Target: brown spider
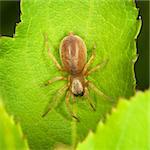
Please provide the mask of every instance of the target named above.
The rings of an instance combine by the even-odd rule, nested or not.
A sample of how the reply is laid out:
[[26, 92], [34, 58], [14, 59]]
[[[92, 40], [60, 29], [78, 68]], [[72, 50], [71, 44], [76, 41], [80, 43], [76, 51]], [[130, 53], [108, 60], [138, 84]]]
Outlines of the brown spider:
[[[69, 84], [67, 84], [60, 89], [59, 88], [58, 94], [62, 94], [61, 95], [67, 90], [65, 100], [68, 110], [73, 118], [77, 119], [79, 122], [79, 120], [70, 108], [70, 102], [69, 104], [70, 96], [74, 98], [73, 99], [78, 96], [86, 96], [89, 103], [93, 110], [95, 110], [95, 107], [91, 101], [89, 97], [89, 92], [88, 87], [92, 88], [95, 92], [102, 96], [104, 96], [108, 98], [105, 94], [95, 87], [96, 86], [86, 79], [87, 76], [96, 71], [107, 63], [109, 61], [105, 61], [102, 63], [97, 65], [93, 68], [90, 70], [88, 70], [89, 66], [91, 65], [93, 61], [95, 56], [93, 52], [91, 56], [87, 63], [86, 64], [87, 56], [87, 50], [86, 46], [84, 42], [79, 36], [75, 35], [71, 32], [68, 36], [64, 37], [60, 45], [60, 56], [62, 64], [62, 66], [58, 63], [56, 59], [51, 52], [49, 47], [48, 46], [48, 38], [49, 37], [45, 36], [45, 45], [46, 43], [48, 49], [48, 53], [53, 62], [59, 71], [64, 71], [69, 73], [68, 77], [61, 76], [55, 77], [47, 82], [50, 84], [60, 80], [67, 80]], [[42, 114], [43, 118], [51, 109], [51, 106], [49, 105], [47, 109], [43, 115]]]

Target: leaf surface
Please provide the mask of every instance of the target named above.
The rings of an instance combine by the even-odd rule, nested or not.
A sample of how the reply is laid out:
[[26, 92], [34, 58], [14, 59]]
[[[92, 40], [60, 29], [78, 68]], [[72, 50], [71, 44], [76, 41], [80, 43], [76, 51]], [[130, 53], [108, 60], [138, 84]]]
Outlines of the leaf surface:
[[106, 150], [110, 150], [108, 149], [115, 150], [149, 150], [150, 148], [150, 135], [149, 137], [150, 129], [150, 116], [149, 118], [150, 112], [150, 91], [147, 91], [143, 93], [139, 92], [133, 97], [128, 101], [124, 99], [121, 99], [116, 109], [113, 109], [112, 114], [106, 118], [108, 119], [104, 125], [101, 121], [99, 124], [95, 133], [90, 132], [88, 136], [85, 141], [79, 144], [77, 150], [88, 150], [86, 149], [95, 150], [100, 150], [98, 149]]
[[[137, 20], [138, 12], [132, 0], [118, 1], [120, 0], [114, 1], [107, 0], [103, 1], [95, 0], [75, 0], [61, 0], [57, 1], [53, 0], [37, 0], [31, 1], [27, 0], [23, 0], [21, 4], [21, 12], [22, 10], [21, 22], [16, 29], [16, 33], [14, 38], [1, 38], [0, 66], [1, 72], [0, 76], [1, 82], [1, 92], [6, 105], [9, 112], [13, 114], [21, 123], [22, 127], [29, 140], [29, 144], [32, 149], [49, 149], [60, 143], [75, 146], [77, 142], [83, 140], [90, 129], [94, 130], [99, 120], [104, 118], [105, 114], [111, 109], [112, 105], [116, 103], [118, 97], [129, 97], [134, 94], [135, 86], [134, 71], [133, 71], [136, 54], [136, 50], [135, 39], [139, 30], [140, 24]], [[57, 108], [53, 109], [46, 117], [42, 118], [42, 114], [49, 102], [56, 99], [56, 95], [58, 91], [66, 82], [60, 81], [46, 87], [43, 86], [45, 82], [54, 77], [67, 74], [59, 72], [48, 56], [47, 50], [44, 45], [44, 38], [43, 34], [47, 33], [49, 41], [49, 45], [53, 54], [61, 65], [59, 50], [60, 41], [72, 31], [79, 36], [85, 41], [87, 48], [87, 54], [88, 60], [91, 55], [94, 45], [96, 45], [95, 53], [96, 57], [92, 66], [92, 67], [101, 62], [108, 60], [107, 65], [92, 74], [88, 79], [107, 96], [111, 97], [112, 101], [100, 96], [91, 89], [90, 90], [90, 97], [96, 107], [96, 111], [94, 113], [90, 108], [90, 106], [86, 103], [87, 99], [85, 98], [78, 98], [72, 109], [80, 119], [80, 123], [78, 123], [71, 118], [67, 110], [65, 103], [65, 94], [57, 99], [62, 99]]]
[[29, 149], [28, 146], [26, 138], [24, 137], [21, 129], [20, 124], [17, 123], [17, 125], [14, 121], [12, 116], [10, 117], [7, 113], [2, 103], [1, 98], [0, 100], [0, 149], [3, 150], [27, 150]]

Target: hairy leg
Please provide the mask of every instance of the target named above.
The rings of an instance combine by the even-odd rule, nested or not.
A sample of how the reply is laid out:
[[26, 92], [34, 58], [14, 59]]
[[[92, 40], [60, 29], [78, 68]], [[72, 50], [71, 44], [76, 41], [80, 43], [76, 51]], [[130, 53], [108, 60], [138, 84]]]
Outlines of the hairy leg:
[[108, 60], [104, 61], [102, 63], [98, 64], [93, 68], [85, 73], [85, 75], [86, 77], [90, 75], [91, 73], [95, 72], [99, 69], [104, 67], [108, 62]]
[[68, 89], [66, 96], [66, 105], [69, 112], [73, 118], [74, 118], [79, 122], [80, 121], [79, 118], [75, 117], [77, 116], [75, 115], [70, 107], [70, 100], [69, 102], [71, 94], [69, 90]]
[[[45, 117], [48, 113], [48, 112], [56, 107], [57, 107], [58, 103], [60, 102], [61, 98], [60, 98], [68, 88], [68, 85], [64, 85], [61, 89], [59, 89], [56, 95], [52, 100], [52, 101], [49, 102], [47, 107], [46, 107], [45, 111], [42, 116], [43, 117]], [[58, 98], [58, 96], [59, 96], [59, 97]], [[52, 104], [53, 103], [55, 104]]]
[[48, 82], [44, 85], [46, 86], [57, 81], [64, 80], [69, 80], [67, 78], [62, 76], [57, 76], [59, 77], [55, 77], [50, 80], [48, 80]]
[[97, 88], [94, 84], [89, 81], [88, 82], [88, 86], [93, 90], [99, 95], [104, 97], [105, 98], [110, 100], [111, 98], [103, 93], [102, 91]]
[[49, 57], [50, 57], [57, 68], [58, 70], [63, 71], [63, 69], [56, 59], [54, 55], [52, 54], [50, 49], [48, 45], [48, 38], [47, 34], [44, 34], [45, 45], [48, 50], [48, 53]]
[[96, 111], [95, 106], [92, 102], [89, 95], [89, 91], [87, 87], [85, 87], [85, 95], [87, 98], [88, 102], [93, 110], [94, 111]]
[[[94, 49], [92, 52], [92, 54], [90, 58], [84, 67], [83, 71], [83, 75], [85, 75], [87, 71], [87, 70], [91, 64], [92, 64], [95, 57]], [[95, 49], [96, 47], [95, 45], [94, 48], [92, 48]]]
[[73, 103], [77, 102], [75, 101], [75, 97], [72, 93], [71, 95]]

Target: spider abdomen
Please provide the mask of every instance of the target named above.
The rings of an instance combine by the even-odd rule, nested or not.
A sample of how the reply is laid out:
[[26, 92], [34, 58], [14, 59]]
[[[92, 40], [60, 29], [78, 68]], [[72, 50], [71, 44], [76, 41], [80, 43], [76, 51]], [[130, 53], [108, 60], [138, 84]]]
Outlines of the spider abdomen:
[[74, 35], [71, 32], [70, 35], [64, 38], [61, 43], [60, 48], [60, 54], [62, 63], [65, 70], [71, 74], [72, 74], [72, 75], [81, 73], [81, 72], [83, 69], [86, 63], [87, 51], [86, 46], [83, 40], [78, 36]]

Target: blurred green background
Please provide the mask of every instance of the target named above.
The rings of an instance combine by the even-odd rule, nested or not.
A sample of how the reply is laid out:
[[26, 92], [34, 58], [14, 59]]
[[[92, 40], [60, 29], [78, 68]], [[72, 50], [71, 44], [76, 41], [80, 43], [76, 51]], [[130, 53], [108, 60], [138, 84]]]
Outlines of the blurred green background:
[[137, 89], [141, 90], [145, 90], [145, 89], [149, 88], [150, 83], [150, 79], [149, 75], [150, 71], [150, 62], [149, 58], [150, 53], [149, 48], [149, 33], [150, 35], [149, 26], [149, 11], [150, 1], [146, 1], [140, 0], [142, 1], [136, 1], [137, 6], [139, 9], [139, 15], [141, 16], [142, 20], [142, 24], [141, 31], [138, 37], [137, 42], [137, 49], [139, 56], [137, 61], [135, 65], [135, 71], [137, 83]]
[[[140, 33], [137, 40], [137, 52], [139, 56], [137, 61], [135, 65], [135, 72], [137, 83], [137, 89], [140, 90], [144, 90], [149, 88], [150, 83], [149, 76], [150, 71], [149, 60], [149, 17], [149, 11], [150, 1], [146, 1], [140, 0], [142, 1], [137, 0], [136, 3], [136, 4], [139, 9], [139, 16], [141, 16], [142, 20], [142, 25]], [[21, 22], [20, 21], [20, 17], [21, 13], [20, 8], [20, 1], [18, 0], [14, 1], [0, 0], [0, 36], [6, 36], [13, 37], [15, 33], [16, 22], [17, 23]]]

